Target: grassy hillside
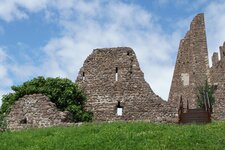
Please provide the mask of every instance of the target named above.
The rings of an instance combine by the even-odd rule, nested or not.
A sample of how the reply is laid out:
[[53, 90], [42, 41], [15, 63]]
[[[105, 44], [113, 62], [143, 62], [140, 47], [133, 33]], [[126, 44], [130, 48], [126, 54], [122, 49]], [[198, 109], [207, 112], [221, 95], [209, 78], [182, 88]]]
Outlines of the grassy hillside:
[[94, 149], [98, 150], [105, 149], [103, 150], [120, 149], [135, 149], [139, 150], [154, 149], [169, 149], [173, 150], [178, 149], [194, 149], [198, 150], [205, 149], [225, 149], [225, 122], [218, 122], [206, 125], [178, 125], [156, 124], [138, 122], [134, 123], [116, 122], [114, 123], [91, 123], [82, 125], [79, 127], [74, 127], [38, 129], [33, 129], [22, 131], [0, 133], [0, 149], [5, 150], [42, 150], [46, 149], [57, 150], [68, 150], [72, 149], [74, 150], [85, 149], [90, 150]]

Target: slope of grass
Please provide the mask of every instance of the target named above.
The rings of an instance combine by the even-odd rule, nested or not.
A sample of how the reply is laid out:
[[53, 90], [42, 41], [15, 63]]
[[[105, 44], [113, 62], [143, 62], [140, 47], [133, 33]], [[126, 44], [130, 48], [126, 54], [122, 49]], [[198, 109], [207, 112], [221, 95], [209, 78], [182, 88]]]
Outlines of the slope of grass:
[[91, 150], [95, 149], [98, 150], [105, 149], [103, 150], [120, 149], [133, 149], [142, 150], [151, 149], [155, 150], [160, 149], [169, 149], [173, 150], [180, 149], [194, 149], [198, 150], [205, 149], [225, 149], [225, 122], [218, 122], [206, 125], [187, 125], [157, 124], [138, 122], [132, 123], [116, 122], [114, 123], [90, 123], [82, 125], [79, 127], [63, 127], [40, 129], [32, 129], [21, 131], [0, 133], [0, 149], [5, 150], [46, 150], [75, 150], [84, 149]]

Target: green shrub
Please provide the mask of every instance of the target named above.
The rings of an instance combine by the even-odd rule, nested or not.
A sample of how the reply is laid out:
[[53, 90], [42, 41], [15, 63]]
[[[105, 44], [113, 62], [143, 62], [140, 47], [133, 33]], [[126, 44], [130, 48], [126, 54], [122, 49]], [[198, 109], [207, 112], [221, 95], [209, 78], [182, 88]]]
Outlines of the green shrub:
[[2, 106], [0, 110], [0, 115], [7, 114], [10, 110], [10, 106], [14, 104], [17, 100], [25, 95], [34, 94], [40, 93], [49, 97], [52, 102], [56, 104], [57, 108], [62, 111], [68, 111], [72, 113], [73, 117], [73, 122], [87, 121], [91, 121], [92, 119], [92, 115], [91, 113], [84, 110], [84, 106], [86, 101], [86, 96], [82, 90], [78, 88], [78, 86], [70, 80], [65, 78], [45, 78], [41, 76], [38, 77], [26, 82], [19, 86], [13, 86], [11, 87], [14, 92], [3, 96], [2, 101]]
[[0, 132], [2, 132], [6, 130], [5, 114], [4, 116], [4, 114], [0, 114]]
[[214, 94], [215, 90], [215, 86], [211, 85], [209, 85], [208, 81], [205, 81], [205, 84], [202, 86], [198, 87], [197, 102], [198, 107], [201, 108], [205, 108], [205, 101], [209, 100], [209, 107], [212, 109], [213, 104], [214, 106], [215, 100]]

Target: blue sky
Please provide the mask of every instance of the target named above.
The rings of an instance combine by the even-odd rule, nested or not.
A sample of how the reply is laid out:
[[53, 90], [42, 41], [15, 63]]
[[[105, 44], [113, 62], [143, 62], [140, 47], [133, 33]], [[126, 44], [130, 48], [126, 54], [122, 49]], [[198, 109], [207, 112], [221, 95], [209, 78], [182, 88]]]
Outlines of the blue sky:
[[218, 51], [218, 47], [225, 41], [225, 2], [222, 0], [154, 0], [59, 0], [40, 0], [36, 1], [28, 0], [0, 0], [0, 97], [9, 92], [12, 85], [18, 85], [34, 77], [41, 75], [48, 77], [66, 77], [74, 81], [81, 66], [86, 58], [95, 48], [110, 47], [127, 46], [134, 49], [139, 60], [140, 65], [147, 81], [156, 94], [160, 95], [163, 99], [167, 99], [171, 82], [176, 56], [180, 40], [188, 30], [190, 22], [195, 15], [202, 12], [205, 13], [207, 35], [209, 54], [210, 59], [213, 51]]

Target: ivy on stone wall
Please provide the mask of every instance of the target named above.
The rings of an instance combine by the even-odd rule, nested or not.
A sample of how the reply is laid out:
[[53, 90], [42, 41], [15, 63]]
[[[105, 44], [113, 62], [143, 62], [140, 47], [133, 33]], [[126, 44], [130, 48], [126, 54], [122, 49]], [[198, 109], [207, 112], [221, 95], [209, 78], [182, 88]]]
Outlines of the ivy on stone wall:
[[87, 99], [85, 93], [74, 83], [70, 80], [65, 78], [45, 78], [41, 76], [38, 77], [24, 83], [22, 85], [16, 86], [12, 86], [11, 88], [15, 92], [4, 95], [2, 99], [2, 105], [0, 111], [0, 115], [7, 114], [10, 110], [10, 108], [17, 100], [25, 95], [35, 94], [40, 93], [49, 97], [52, 102], [56, 104], [57, 108], [62, 111], [68, 111], [72, 113], [74, 122], [87, 121], [91, 121], [93, 116], [91, 112], [87, 112], [84, 110], [84, 106]]

